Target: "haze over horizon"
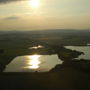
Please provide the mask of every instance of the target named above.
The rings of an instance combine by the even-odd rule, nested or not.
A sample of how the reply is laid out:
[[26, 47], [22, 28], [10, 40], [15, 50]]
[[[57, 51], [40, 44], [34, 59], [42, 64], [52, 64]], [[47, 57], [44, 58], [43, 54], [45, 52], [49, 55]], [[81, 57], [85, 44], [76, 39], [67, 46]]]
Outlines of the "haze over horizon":
[[54, 29], [90, 29], [90, 1], [88, 0], [74, 0], [76, 1], [70, 0], [0, 0], [0, 30], [37, 30]]

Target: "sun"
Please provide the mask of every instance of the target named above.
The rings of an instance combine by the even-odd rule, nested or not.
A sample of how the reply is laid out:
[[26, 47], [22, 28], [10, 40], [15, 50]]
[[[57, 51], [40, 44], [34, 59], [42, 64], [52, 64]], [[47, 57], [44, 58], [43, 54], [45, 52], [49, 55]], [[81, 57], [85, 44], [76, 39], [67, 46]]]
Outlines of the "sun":
[[29, 2], [29, 6], [33, 8], [38, 8], [40, 5], [40, 1], [38, 0], [30, 0]]

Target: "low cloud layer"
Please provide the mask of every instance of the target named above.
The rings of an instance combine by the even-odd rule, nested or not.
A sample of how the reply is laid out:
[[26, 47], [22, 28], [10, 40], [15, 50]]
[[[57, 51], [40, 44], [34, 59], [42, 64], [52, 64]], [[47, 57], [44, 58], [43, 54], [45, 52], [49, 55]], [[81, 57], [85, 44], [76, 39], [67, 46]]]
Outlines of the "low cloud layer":
[[28, 1], [26, 0], [0, 0], [0, 4], [8, 3], [18, 1]]
[[12, 16], [4, 18], [4, 20], [13, 20], [20, 19], [20, 17], [16, 16]]

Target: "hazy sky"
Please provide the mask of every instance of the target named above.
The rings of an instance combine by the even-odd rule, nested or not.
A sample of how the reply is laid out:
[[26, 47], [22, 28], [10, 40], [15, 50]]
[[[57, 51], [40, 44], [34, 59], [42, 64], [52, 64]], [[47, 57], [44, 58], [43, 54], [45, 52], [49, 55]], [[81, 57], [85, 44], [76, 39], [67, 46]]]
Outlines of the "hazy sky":
[[0, 30], [29, 30], [46, 29], [90, 29], [90, 0], [30, 0], [0, 0]]

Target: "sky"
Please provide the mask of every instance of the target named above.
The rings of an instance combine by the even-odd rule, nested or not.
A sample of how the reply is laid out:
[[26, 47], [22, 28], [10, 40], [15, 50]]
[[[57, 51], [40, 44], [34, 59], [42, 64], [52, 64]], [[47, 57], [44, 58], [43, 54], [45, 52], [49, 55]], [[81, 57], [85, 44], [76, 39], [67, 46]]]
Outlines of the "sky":
[[90, 0], [0, 0], [0, 30], [37, 30], [54, 29], [90, 29]]

